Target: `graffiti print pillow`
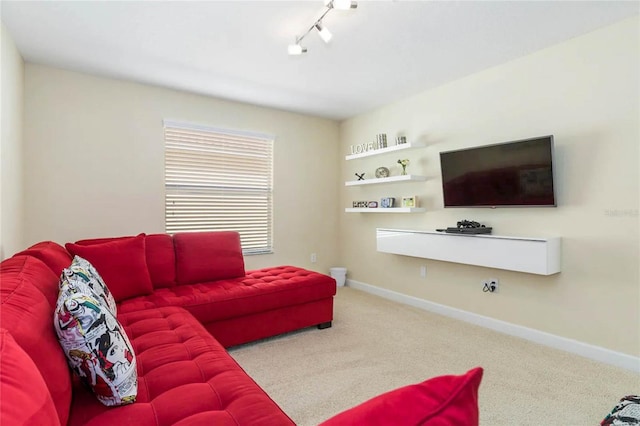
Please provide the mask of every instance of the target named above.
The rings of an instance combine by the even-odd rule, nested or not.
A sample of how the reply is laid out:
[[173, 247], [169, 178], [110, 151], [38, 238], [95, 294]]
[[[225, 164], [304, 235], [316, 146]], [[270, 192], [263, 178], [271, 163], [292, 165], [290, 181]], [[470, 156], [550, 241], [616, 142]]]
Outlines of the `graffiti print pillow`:
[[62, 271], [60, 282], [60, 291], [58, 300], [65, 299], [74, 294], [82, 293], [90, 295], [95, 297], [116, 316], [117, 314], [116, 302], [101, 276], [92, 264], [80, 256], [75, 256], [70, 266]]
[[629, 395], [622, 398], [618, 404], [613, 409], [601, 422], [601, 426], [632, 426], [640, 424], [640, 396], [636, 395]]
[[108, 407], [134, 403], [137, 395], [137, 382], [136, 361], [132, 346], [116, 317], [95, 298], [89, 294], [77, 293], [64, 298], [59, 298], [54, 316], [54, 327], [69, 364], [75, 373], [90, 386], [99, 401]]

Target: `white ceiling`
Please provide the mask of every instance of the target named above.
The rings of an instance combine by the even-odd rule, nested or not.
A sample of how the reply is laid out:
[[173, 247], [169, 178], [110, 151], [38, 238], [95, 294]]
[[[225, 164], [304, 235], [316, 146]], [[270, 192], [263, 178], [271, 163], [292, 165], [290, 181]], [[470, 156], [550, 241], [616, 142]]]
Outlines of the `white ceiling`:
[[394, 101], [533, 52], [639, 13], [640, 2], [634, 1], [359, 1], [357, 9], [346, 11], [332, 10], [323, 21], [335, 36], [328, 46], [313, 32], [303, 41], [309, 52], [299, 57], [288, 57], [287, 45], [309, 28], [324, 10], [323, 1], [168, 1], [81, 1], [77, 2], [45, 1], [34, 2], [2, 0], [0, 17], [26, 61], [94, 74], [158, 85], [233, 100], [336, 119], [348, 118]]

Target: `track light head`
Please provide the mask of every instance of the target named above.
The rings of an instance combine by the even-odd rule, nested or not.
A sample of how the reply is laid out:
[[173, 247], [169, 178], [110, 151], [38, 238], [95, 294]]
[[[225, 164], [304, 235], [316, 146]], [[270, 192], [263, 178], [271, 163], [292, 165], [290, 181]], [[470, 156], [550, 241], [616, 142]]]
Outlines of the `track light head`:
[[332, 35], [330, 31], [324, 26], [322, 24], [319, 20], [315, 25], [315, 27], [317, 30], [319, 35], [325, 43], [329, 43], [332, 37]]
[[326, 7], [330, 8], [334, 8], [338, 10], [344, 10], [353, 9], [357, 8], [357, 3], [356, 1], [348, 0], [325, 0], [324, 3]]
[[294, 44], [290, 44], [288, 47], [288, 54], [293, 56], [300, 55], [307, 52], [307, 49], [298, 43]]
[[357, 3], [356, 1], [346, 0], [334, 0], [332, 1], [334, 9], [342, 10], [346, 10], [353, 9], [357, 8]]

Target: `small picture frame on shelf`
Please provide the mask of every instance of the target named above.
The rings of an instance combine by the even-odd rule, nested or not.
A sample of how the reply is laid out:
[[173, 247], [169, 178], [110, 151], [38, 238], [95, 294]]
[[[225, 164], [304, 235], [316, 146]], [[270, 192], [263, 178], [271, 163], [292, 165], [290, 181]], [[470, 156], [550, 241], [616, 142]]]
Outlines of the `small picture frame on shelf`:
[[394, 206], [395, 198], [391, 197], [384, 197], [386, 198], [381, 198], [380, 207], [383, 208], [391, 208]]
[[368, 204], [368, 208], [377, 208], [378, 206], [378, 202], [376, 201], [369, 201]]
[[417, 197], [415, 196], [411, 196], [409, 197], [402, 197], [402, 207], [414, 208], [417, 207]]

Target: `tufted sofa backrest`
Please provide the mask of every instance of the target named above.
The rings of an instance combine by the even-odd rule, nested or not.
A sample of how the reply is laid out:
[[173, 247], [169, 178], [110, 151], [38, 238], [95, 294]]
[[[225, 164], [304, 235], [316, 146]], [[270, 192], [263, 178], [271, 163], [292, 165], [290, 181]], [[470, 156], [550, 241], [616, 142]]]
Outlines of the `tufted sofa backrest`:
[[[68, 419], [72, 394], [71, 374], [64, 354], [58, 342], [53, 325], [53, 315], [58, 292], [58, 275], [44, 262], [34, 256], [19, 254], [0, 263], [0, 328], [5, 329], [35, 364], [47, 387], [53, 401], [60, 423], [65, 425]], [[20, 401], [11, 401], [11, 395], [3, 395], [2, 405], [9, 404], [20, 404]], [[28, 377], [28, 370], [33, 368], [33, 364], [24, 363], [14, 368], [25, 368], [24, 376]], [[50, 255], [39, 253], [49, 259], [56, 258], [59, 253]], [[58, 248], [54, 246], [53, 250], [59, 252]]]
[[[177, 233], [173, 235], [165, 234], [150, 234], [145, 236], [145, 248], [146, 262], [154, 289], [172, 287], [177, 285], [203, 282], [242, 277], [245, 275], [244, 260], [239, 233], [231, 231], [212, 231], [210, 232], [193, 232]], [[107, 243], [125, 238], [131, 238], [131, 236], [79, 240], [74, 244], [83, 246]]]
[[71, 264], [72, 258], [65, 248], [61, 246], [61, 245], [51, 241], [42, 241], [16, 254], [14, 257], [23, 255], [28, 256], [32, 256], [42, 261], [52, 270], [55, 275], [60, 276], [62, 270]]

